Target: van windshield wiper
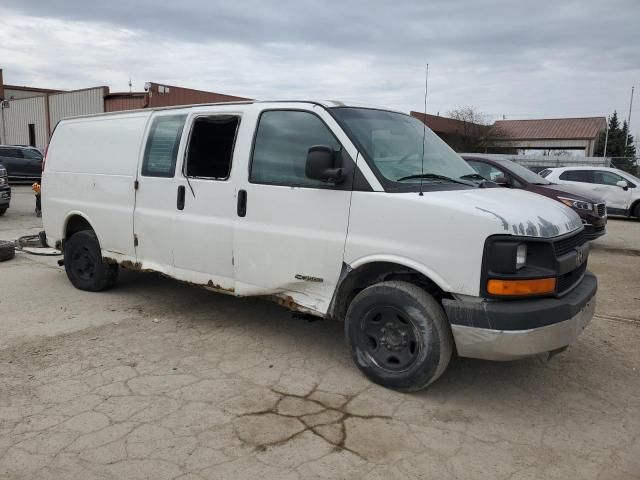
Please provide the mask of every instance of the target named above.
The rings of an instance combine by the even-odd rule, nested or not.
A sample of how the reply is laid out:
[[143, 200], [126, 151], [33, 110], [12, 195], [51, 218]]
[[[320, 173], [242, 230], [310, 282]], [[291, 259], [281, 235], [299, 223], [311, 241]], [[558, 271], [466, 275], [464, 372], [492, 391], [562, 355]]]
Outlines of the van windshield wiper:
[[486, 181], [487, 181], [483, 176], [477, 173], [472, 173], [470, 174], [463, 175], [459, 178], [463, 179], [478, 180], [480, 180], [481, 182]]
[[421, 179], [419, 178], [428, 179], [432, 179], [443, 180], [455, 183], [457, 183], [469, 186], [475, 186], [475, 184], [466, 181], [462, 181], [458, 180], [442, 175], [430, 173], [426, 173], [422, 174], [417, 174], [401, 177], [395, 181], [401, 181], [411, 179]]

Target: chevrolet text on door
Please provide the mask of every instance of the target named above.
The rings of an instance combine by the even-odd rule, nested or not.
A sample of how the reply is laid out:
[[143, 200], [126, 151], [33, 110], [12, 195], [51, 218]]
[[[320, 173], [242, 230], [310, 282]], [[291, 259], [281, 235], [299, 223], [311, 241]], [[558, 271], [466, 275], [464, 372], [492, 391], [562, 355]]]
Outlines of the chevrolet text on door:
[[572, 343], [591, 319], [595, 308], [596, 278], [586, 270], [589, 251], [580, 217], [562, 203], [527, 192], [499, 188], [478, 180], [475, 171], [418, 120], [401, 113], [334, 102], [248, 102], [136, 111], [65, 119], [58, 124], [50, 144], [43, 174], [43, 217], [48, 242], [64, 250], [64, 267], [73, 286], [95, 292], [114, 285], [119, 267], [150, 270], [230, 295], [267, 297], [291, 309], [344, 322], [347, 341], [357, 367], [374, 382], [403, 391], [424, 388], [444, 373], [454, 349], [462, 356], [505, 361], [561, 349]]

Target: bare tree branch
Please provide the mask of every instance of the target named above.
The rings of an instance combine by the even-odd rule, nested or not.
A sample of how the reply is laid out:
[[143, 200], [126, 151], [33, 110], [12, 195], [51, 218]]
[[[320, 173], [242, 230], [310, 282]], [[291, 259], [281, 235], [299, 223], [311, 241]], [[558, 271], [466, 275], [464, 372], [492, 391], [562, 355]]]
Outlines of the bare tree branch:
[[509, 138], [505, 131], [494, 124], [490, 124], [486, 115], [480, 112], [474, 106], [461, 106], [447, 112], [448, 117], [462, 122], [459, 131], [454, 141], [457, 145], [451, 145], [456, 151], [463, 152], [474, 152], [479, 153], [486, 152], [497, 147], [498, 142]]

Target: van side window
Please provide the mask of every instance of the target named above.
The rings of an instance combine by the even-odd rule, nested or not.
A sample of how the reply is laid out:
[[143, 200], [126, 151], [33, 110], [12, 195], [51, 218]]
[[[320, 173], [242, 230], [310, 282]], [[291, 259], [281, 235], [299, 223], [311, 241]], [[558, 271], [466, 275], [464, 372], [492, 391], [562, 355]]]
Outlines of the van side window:
[[561, 173], [559, 177], [560, 180], [572, 181], [586, 183], [594, 183], [594, 178], [593, 171], [589, 170], [569, 170]]
[[260, 118], [254, 145], [250, 174], [250, 181], [254, 183], [261, 183], [292, 186], [321, 187], [326, 189], [327, 183], [306, 177], [305, 170], [307, 154], [310, 147], [318, 145], [325, 145], [337, 150], [341, 148], [339, 142], [319, 117], [309, 112], [297, 111], [276, 110], [263, 112]]
[[175, 169], [177, 154], [186, 117], [186, 115], [169, 115], [154, 118], [147, 140], [141, 174], [145, 176], [160, 177], [173, 177], [175, 173]]
[[237, 128], [240, 121], [239, 117], [230, 115], [219, 115], [215, 116], [199, 117], [194, 120], [191, 132], [186, 162], [186, 176], [191, 177], [225, 179], [229, 177]]

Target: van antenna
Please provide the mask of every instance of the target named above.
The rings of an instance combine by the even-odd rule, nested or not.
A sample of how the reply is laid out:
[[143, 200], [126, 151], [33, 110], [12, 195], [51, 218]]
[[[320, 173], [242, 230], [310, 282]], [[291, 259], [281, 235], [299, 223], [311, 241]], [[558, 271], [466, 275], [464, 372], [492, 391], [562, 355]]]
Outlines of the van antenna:
[[426, 135], [426, 124], [427, 116], [426, 118], [427, 103], [428, 85], [428, 81], [429, 63], [426, 64], [425, 81], [424, 106], [423, 129], [422, 147], [421, 168], [420, 185], [419, 192], [419, 196], [423, 196], [424, 164], [425, 145]]

